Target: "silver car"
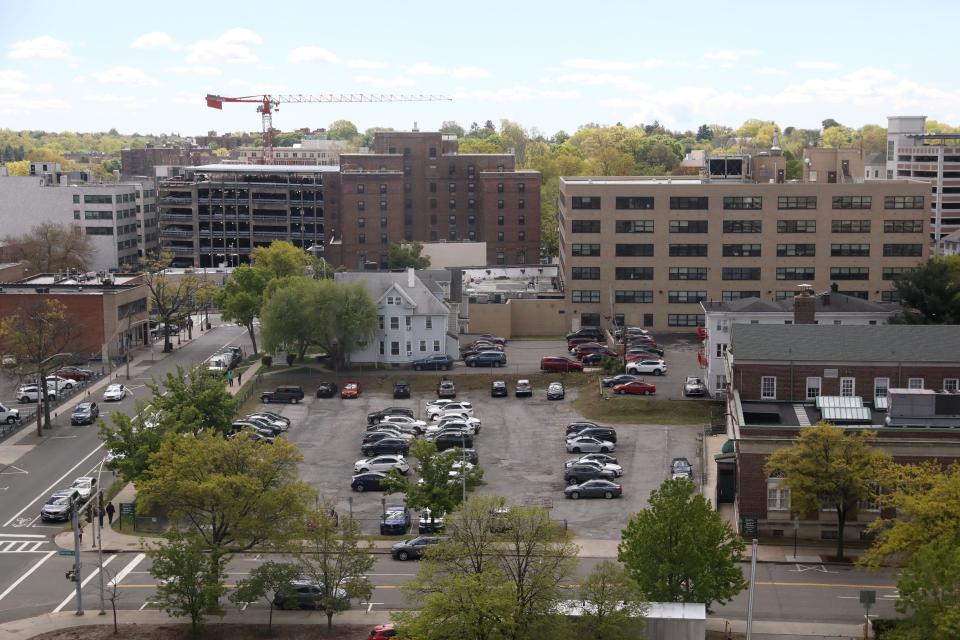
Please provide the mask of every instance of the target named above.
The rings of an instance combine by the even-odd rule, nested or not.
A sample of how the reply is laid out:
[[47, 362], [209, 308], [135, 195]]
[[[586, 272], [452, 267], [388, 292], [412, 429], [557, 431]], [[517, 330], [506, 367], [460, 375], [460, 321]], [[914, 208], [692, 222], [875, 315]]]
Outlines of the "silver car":
[[602, 441], [596, 438], [588, 436], [580, 436], [568, 440], [566, 444], [566, 449], [568, 453], [589, 453], [594, 452], [605, 453], [615, 451], [615, 443], [608, 441]]

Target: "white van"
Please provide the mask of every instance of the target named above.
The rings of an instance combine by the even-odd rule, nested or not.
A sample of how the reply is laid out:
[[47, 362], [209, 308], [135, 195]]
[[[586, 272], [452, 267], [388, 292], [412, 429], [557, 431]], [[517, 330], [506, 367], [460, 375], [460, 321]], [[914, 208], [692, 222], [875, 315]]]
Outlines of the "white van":
[[229, 364], [227, 356], [219, 355], [211, 358], [208, 362], [207, 370], [211, 373], [224, 374], [229, 370]]

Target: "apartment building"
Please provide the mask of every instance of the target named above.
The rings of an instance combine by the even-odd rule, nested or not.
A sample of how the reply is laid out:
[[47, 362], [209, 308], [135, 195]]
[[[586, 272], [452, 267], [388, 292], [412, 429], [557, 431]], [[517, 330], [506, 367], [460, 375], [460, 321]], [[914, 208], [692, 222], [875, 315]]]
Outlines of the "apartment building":
[[128, 148], [120, 150], [121, 162], [121, 174], [124, 179], [143, 176], [153, 179], [156, 175], [156, 166], [196, 166], [218, 162], [218, 158], [208, 149], [185, 144], [177, 147], [162, 147], [148, 146], [141, 148]]
[[[349, 145], [343, 141], [309, 136], [305, 136], [301, 142], [288, 147], [274, 147], [274, 163], [279, 164], [336, 166], [340, 164], [339, 156]], [[242, 163], [259, 163], [263, 161], [264, 155], [263, 146], [244, 146], [236, 149], [235, 155]], [[363, 153], [367, 149], [362, 149], [358, 152]]]
[[775, 301], [791, 298], [802, 283], [824, 292], [835, 282], [839, 293], [863, 299], [896, 302], [891, 279], [923, 262], [929, 256], [927, 200], [928, 184], [913, 180], [871, 182], [751, 183], [734, 167], [726, 179], [635, 177], [564, 177], [560, 178], [559, 211], [561, 277], [568, 305], [571, 326], [610, 326], [611, 321], [641, 326], [660, 331], [689, 331], [705, 322], [700, 302], [711, 300], [730, 301], [749, 297]]

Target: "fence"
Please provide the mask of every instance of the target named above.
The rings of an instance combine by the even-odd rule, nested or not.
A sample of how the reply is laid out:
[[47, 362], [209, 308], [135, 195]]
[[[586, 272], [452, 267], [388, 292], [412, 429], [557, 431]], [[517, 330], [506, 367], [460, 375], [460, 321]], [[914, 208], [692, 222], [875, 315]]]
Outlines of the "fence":
[[[89, 380], [83, 381], [74, 381], [73, 387], [69, 389], [60, 389], [55, 399], [50, 399], [49, 403], [51, 415], [51, 421], [55, 423], [59, 415], [58, 408], [67, 401], [86, 391], [91, 385], [103, 378], [106, 374], [102, 371], [94, 371]], [[37, 403], [33, 402], [19, 405], [20, 411], [20, 420], [11, 424], [0, 424], [0, 442], [20, 430], [23, 426], [31, 423], [36, 419]]]

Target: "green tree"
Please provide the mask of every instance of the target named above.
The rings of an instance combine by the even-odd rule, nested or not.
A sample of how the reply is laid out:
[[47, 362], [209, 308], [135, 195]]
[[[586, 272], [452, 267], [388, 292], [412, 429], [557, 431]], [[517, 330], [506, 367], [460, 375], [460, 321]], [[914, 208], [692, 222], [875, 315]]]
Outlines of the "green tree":
[[467, 137], [463, 138], [459, 141], [458, 150], [460, 154], [493, 154], [504, 153], [498, 137], [495, 135], [489, 138], [475, 138]]
[[266, 352], [271, 353], [282, 347], [290, 352], [295, 353], [302, 359], [308, 347], [316, 342], [319, 326], [326, 321], [326, 309], [321, 309], [323, 282], [309, 278], [299, 277], [278, 280], [271, 283], [272, 291], [268, 288], [260, 316], [263, 344]]
[[933, 258], [913, 271], [896, 276], [894, 280], [894, 286], [906, 310], [895, 318], [896, 322], [915, 324], [960, 324], [960, 256]]
[[18, 161], [14, 161], [6, 162], [5, 165], [10, 176], [24, 177], [29, 175], [30, 161], [26, 160], [20, 160]]
[[649, 506], [632, 517], [622, 535], [617, 555], [647, 601], [667, 602], [703, 602], [710, 613], [713, 603], [726, 604], [747, 586], [739, 566], [745, 544], [697, 490], [693, 483], [684, 478], [668, 480], [650, 494]]
[[529, 134], [519, 124], [506, 119], [501, 119], [499, 134], [502, 148], [506, 151], [512, 148], [516, 159], [516, 163], [522, 167], [526, 161], [526, 151], [529, 140]]
[[465, 134], [464, 128], [454, 121], [443, 121], [439, 129], [440, 134], [454, 135], [458, 138], [463, 138]]
[[863, 148], [864, 154], [885, 153], [887, 144], [887, 129], [878, 125], [868, 124], [860, 128], [859, 135]]
[[311, 257], [310, 266], [310, 271], [315, 279], [334, 279], [336, 273], [344, 272], [347, 269], [341, 265], [334, 265], [329, 263], [322, 257]]
[[[156, 315], [164, 328], [178, 324], [181, 318], [192, 309], [196, 293], [200, 285], [199, 279], [192, 275], [169, 275], [166, 270], [172, 260], [172, 253], [162, 252], [148, 257], [143, 262], [142, 278], [149, 291], [149, 306]], [[170, 352], [173, 348], [170, 333], [164, 329], [164, 352]]]
[[832, 118], [828, 118], [822, 121], [822, 128], [824, 132], [831, 128], [844, 126]]
[[225, 562], [223, 558], [210, 559], [206, 546], [201, 539], [172, 535], [168, 536], [165, 544], [159, 544], [147, 552], [152, 562], [149, 573], [159, 581], [154, 597], [158, 607], [174, 617], [190, 616], [191, 631], [196, 636], [203, 624], [205, 613], [222, 614], [218, 599], [225, 593]]
[[791, 510], [801, 516], [823, 510], [832, 510], [836, 515], [838, 530], [836, 557], [843, 558], [845, 525], [850, 516], [855, 513], [859, 503], [876, 498], [883, 468], [889, 463], [889, 455], [873, 447], [875, 433], [870, 431], [850, 432], [829, 423], [822, 422], [814, 426], [802, 429], [798, 438], [789, 446], [778, 449], [767, 460], [765, 468], [770, 477], [780, 473], [790, 493]]
[[255, 602], [261, 598], [266, 600], [269, 606], [268, 633], [272, 633], [272, 618], [274, 607], [274, 601], [277, 594], [295, 580], [301, 577], [302, 569], [299, 565], [290, 563], [276, 562], [271, 560], [252, 568], [246, 578], [239, 580], [234, 591], [228, 596], [233, 603], [241, 607], [246, 604]]
[[350, 140], [359, 135], [356, 125], [348, 120], [340, 120], [332, 122], [327, 129], [327, 137], [331, 140]]
[[702, 124], [698, 129], [696, 135], [696, 140], [712, 140], [713, 136], [713, 131], [710, 126], [706, 124]]
[[849, 148], [854, 146], [860, 142], [855, 131], [847, 127], [841, 125], [837, 125], [824, 129], [821, 139], [821, 145], [825, 148]]
[[331, 304], [325, 306], [327, 320], [323, 325], [324, 329], [318, 337], [318, 343], [331, 357], [338, 366], [344, 364], [348, 354], [365, 346], [378, 329], [378, 309], [363, 282], [345, 283], [324, 282], [332, 287]]
[[418, 269], [425, 269], [430, 267], [430, 257], [422, 255], [423, 244], [417, 240], [409, 243], [395, 244], [390, 245], [388, 252], [388, 268], [393, 269], [404, 269], [411, 267]]
[[269, 247], [256, 247], [251, 254], [251, 259], [255, 267], [263, 270], [272, 278], [281, 278], [304, 275], [305, 267], [310, 263], [310, 256], [302, 249], [286, 241], [272, 241]]
[[[417, 578], [401, 587], [410, 601], [417, 603], [417, 610], [403, 611], [394, 614], [403, 637], [413, 640], [447, 640], [452, 637], [464, 640], [495, 640], [512, 637], [513, 629], [512, 621], [513, 605], [510, 587], [499, 572], [493, 570], [476, 573], [445, 573], [440, 565], [428, 561], [422, 562]], [[427, 588], [431, 581], [436, 583], [438, 588], [432, 591]]]
[[577, 638], [600, 640], [626, 640], [634, 638], [642, 638], [643, 620], [646, 610], [646, 606], [636, 584], [620, 564], [607, 560], [600, 562], [580, 585], [578, 595], [581, 613], [577, 621]]
[[245, 327], [251, 340], [254, 354], [258, 352], [254, 324], [259, 315], [263, 304], [263, 294], [271, 274], [265, 269], [255, 268], [243, 265], [234, 269], [229, 279], [219, 293], [218, 300], [221, 311], [222, 318], [227, 321], [237, 322]]
[[960, 637], [960, 547], [958, 538], [936, 540], [920, 547], [900, 573], [897, 582], [898, 597], [895, 608], [904, 616], [893, 633], [888, 635], [895, 640], [949, 640]]
[[70, 225], [49, 222], [43, 222], [33, 227], [28, 233], [21, 236], [7, 236], [4, 240], [6, 256], [8, 260], [20, 262], [33, 274], [54, 273], [72, 270], [86, 271], [93, 258], [95, 251], [90, 236], [77, 234]]

